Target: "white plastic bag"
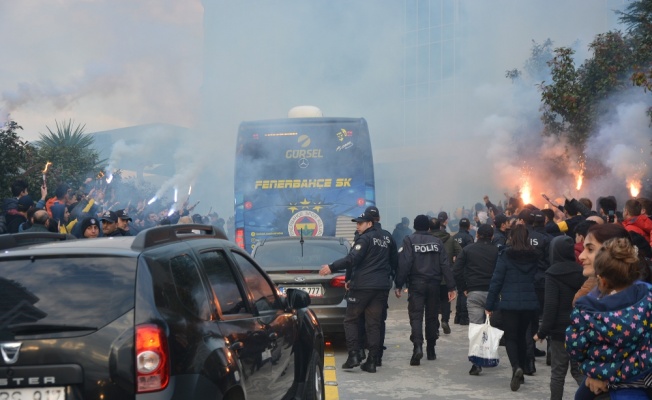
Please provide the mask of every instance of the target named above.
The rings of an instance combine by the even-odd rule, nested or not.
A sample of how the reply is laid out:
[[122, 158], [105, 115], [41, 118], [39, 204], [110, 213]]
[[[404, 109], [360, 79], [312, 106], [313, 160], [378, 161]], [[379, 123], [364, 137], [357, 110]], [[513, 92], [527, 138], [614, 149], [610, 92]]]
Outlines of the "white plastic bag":
[[496, 367], [499, 363], [498, 349], [500, 340], [504, 333], [504, 331], [491, 326], [488, 315], [484, 324], [478, 324], [470, 323], [468, 332], [469, 342], [469, 346], [468, 359], [474, 364], [483, 367]]

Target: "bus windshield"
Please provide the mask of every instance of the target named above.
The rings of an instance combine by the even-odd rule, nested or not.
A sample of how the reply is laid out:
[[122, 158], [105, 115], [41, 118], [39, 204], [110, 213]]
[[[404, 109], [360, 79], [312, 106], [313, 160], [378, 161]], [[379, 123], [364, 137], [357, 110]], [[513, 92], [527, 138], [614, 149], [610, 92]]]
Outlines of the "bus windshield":
[[362, 213], [367, 206], [375, 204], [373, 160], [367, 124], [363, 118], [297, 118], [292, 119], [246, 122], [241, 123], [237, 144], [235, 174], [235, 212], [236, 242], [242, 247], [250, 251], [256, 239], [278, 236], [338, 236], [338, 220], [355, 228], [350, 219]]

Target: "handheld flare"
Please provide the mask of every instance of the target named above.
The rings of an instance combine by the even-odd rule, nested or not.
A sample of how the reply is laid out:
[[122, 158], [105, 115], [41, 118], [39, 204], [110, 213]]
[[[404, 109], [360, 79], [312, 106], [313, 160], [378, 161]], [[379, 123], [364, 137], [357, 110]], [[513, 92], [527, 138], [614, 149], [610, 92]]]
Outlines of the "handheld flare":
[[53, 164], [49, 161], [47, 161], [44, 168], [42, 172], [43, 186], [47, 186], [46, 184], [46, 180], [49, 167]]

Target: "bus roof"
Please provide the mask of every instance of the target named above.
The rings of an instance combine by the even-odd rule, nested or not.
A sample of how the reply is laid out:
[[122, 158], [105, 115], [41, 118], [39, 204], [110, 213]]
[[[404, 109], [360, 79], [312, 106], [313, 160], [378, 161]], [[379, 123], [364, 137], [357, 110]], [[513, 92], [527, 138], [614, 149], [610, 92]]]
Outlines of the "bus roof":
[[292, 118], [270, 119], [266, 120], [244, 121], [240, 123], [240, 130], [258, 126], [272, 126], [291, 125], [331, 123], [360, 123], [366, 125], [366, 120], [363, 118], [339, 117], [308, 117], [304, 118]]

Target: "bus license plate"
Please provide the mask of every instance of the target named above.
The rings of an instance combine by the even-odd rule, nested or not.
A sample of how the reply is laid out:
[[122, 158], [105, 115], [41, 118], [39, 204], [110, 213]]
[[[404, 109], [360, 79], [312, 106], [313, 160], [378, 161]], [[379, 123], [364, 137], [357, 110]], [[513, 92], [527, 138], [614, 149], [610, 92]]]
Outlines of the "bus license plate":
[[323, 287], [321, 286], [300, 286], [302, 287], [295, 286], [287, 287], [279, 286], [279, 290], [284, 297], [286, 294], [286, 289], [299, 289], [304, 291], [308, 293], [310, 297], [323, 297]]
[[48, 387], [46, 388], [6, 388], [0, 389], [0, 399], [39, 400], [65, 400], [65, 387]]

